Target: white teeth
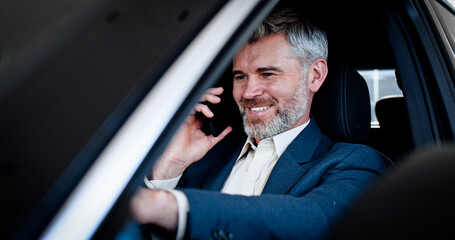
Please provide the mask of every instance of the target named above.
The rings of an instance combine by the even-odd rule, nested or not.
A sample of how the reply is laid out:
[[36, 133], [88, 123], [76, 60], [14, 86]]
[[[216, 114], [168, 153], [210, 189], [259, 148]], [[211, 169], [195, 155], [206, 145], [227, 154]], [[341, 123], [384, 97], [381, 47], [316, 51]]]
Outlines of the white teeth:
[[263, 111], [269, 108], [270, 108], [270, 106], [266, 106], [264, 107], [259, 107], [251, 108], [252, 111], [257, 112]]

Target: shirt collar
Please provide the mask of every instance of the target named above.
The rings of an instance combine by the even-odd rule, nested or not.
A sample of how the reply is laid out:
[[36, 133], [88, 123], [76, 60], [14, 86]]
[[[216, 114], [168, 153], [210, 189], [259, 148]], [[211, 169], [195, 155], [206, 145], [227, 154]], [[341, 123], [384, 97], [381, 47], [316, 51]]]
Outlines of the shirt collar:
[[[280, 157], [284, 152], [289, 145], [299, 134], [304, 129], [307, 127], [310, 121], [309, 119], [307, 122], [301, 125], [274, 136], [272, 138], [277, 156]], [[254, 143], [254, 139], [252, 137], [248, 137], [237, 160], [237, 161], [243, 157], [249, 151], [250, 147], [254, 150], [257, 148]]]

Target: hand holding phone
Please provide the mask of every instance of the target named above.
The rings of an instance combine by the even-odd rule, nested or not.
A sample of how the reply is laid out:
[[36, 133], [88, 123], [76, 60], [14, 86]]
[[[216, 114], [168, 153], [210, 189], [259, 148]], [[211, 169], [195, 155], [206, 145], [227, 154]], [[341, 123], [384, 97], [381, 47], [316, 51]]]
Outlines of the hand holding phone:
[[216, 105], [209, 102], [204, 102], [201, 104], [203, 104], [209, 107], [210, 109], [214, 114], [213, 118], [208, 118], [203, 114], [199, 112], [196, 113], [196, 117], [202, 122], [202, 126], [201, 129], [207, 136], [211, 135], [215, 137], [216, 137], [228, 126], [228, 122], [225, 120], [220, 119], [220, 117], [216, 110], [217, 110]]

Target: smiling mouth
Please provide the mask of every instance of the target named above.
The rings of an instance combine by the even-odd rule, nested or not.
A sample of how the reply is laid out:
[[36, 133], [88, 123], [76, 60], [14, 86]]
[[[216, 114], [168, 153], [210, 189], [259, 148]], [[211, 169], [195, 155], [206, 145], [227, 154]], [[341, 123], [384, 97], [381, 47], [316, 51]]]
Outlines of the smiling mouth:
[[262, 107], [254, 107], [249, 109], [254, 112], [259, 112], [264, 111], [270, 108], [272, 106], [264, 106]]
[[270, 97], [268, 98], [258, 98], [248, 99], [242, 98], [240, 102], [240, 107], [242, 112], [246, 112], [244, 111], [247, 110], [246, 113], [248, 112], [253, 115], [261, 114], [266, 112], [271, 108], [278, 105], [278, 103], [276, 99]]

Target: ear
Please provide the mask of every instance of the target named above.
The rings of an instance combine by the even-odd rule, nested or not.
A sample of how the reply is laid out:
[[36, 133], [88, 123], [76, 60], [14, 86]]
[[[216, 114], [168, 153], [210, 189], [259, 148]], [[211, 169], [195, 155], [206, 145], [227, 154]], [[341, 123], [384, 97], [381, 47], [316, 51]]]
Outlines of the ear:
[[318, 58], [309, 66], [307, 75], [308, 77], [308, 86], [310, 91], [314, 93], [315, 92], [317, 92], [323, 83], [326, 77], [328, 72], [328, 68], [326, 60], [321, 58]]

